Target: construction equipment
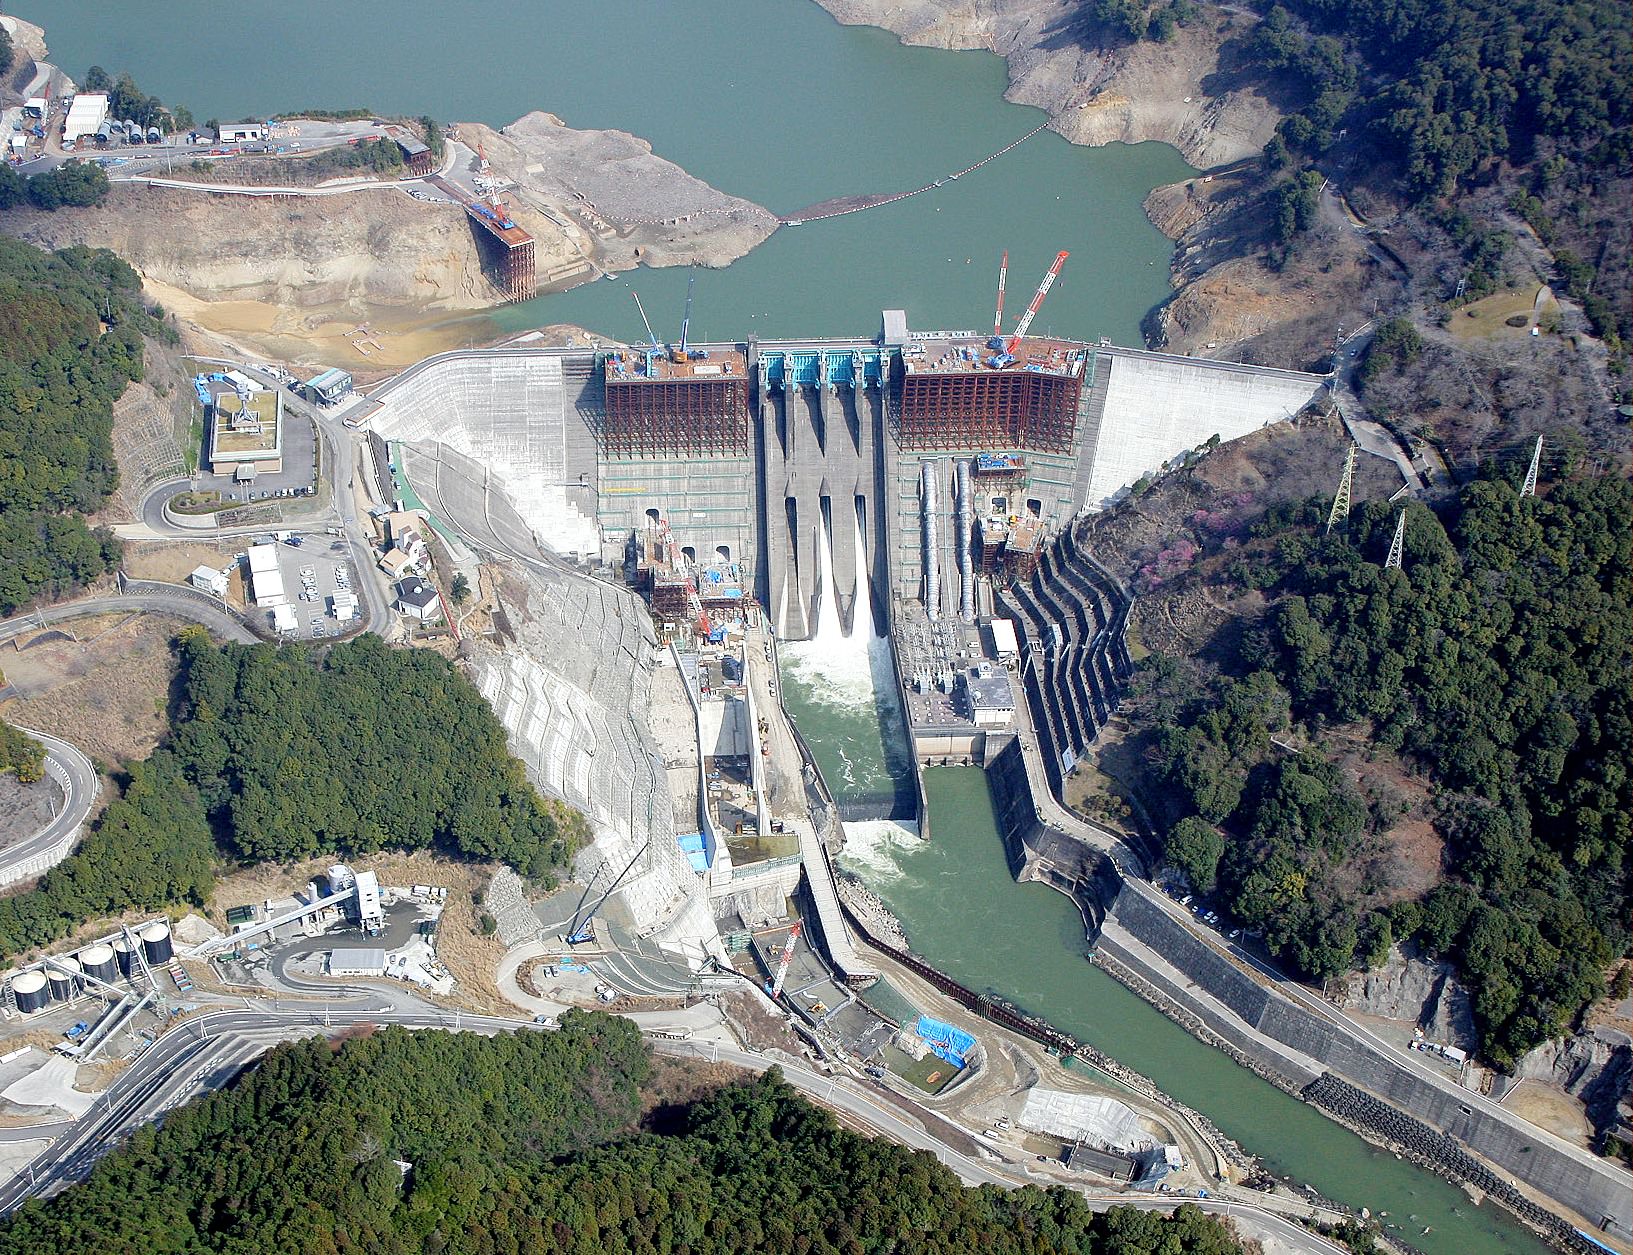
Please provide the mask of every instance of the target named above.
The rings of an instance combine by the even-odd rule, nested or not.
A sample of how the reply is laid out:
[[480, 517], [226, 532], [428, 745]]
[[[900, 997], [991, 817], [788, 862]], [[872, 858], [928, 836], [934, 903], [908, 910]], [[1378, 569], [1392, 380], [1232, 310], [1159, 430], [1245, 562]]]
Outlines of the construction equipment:
[[768, 991], [774, 1000], [781, 995], [785, 979], [791, 965], [797, 942], [802, 930], [802, 921], [795, 921], [790, 929], [774, 979]]
[[671, 362], [679, 363], [687, 360], [689, 322], [693, 303], [693, 287], [695, 280], [695, 273], [688, 277], [688, 286], [680, 337], [679, 347], [671, 346], [670, 357]]
[[595, 889], [595, 885], [608, 866], [604, 861], [586, 887], [566, 932], [566, 940], [569, 945], [580, 945], [593, 939], [593, 918], [595, 913], [607, 901], [646, 853], [651, 844], [649, 839], [636, 853], [595, 902], [586, 908], [586, 903]]
[[1028, 330], [1045, 297], [1053, 285], [1069, 255], [1068, 251], [1061, 251], [1039, 285], [1030, 304], [1005, 347], [1007, 353], [1013, 353], [1015, 347]]
[[1001, 261], [998, 283], [996, 311], [995, 315], [993, 336], [995, 340], [1001, 338], [1001, 323], [1005, 301], [1008, 252], [1004, 250]]
[[662, 347], [656, 336], [646, 315], [638, 294], [632, 290], [632, 294], [639, 311], [653, 350], [661, 353]]

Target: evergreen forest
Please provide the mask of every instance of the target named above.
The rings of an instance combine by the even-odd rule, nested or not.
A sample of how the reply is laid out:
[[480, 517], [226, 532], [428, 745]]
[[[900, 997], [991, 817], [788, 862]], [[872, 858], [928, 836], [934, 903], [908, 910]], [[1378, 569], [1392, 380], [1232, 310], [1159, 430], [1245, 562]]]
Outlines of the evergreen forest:
[[321, 662], [299, 646], [213, 645], [202, 628], [181, 632], [168, 741], [132, 770], [128, 783], [75, 853], [54, 868], [29, 892], [0, 900], [0, 956], [56, 940], [87, 919], [131, 909], [206, 901], [221, 863], [300, 860], [322, 853], [361, 855], [385, 849], [433, 849], [453, 857], [504, 861], [535, 882], [547, 884], [588, 832], [581, 815], [538, 796], [506, 746], [504, 729], [474, 686], [443, 658], [427, 651], [392, 649], [371, 633], [332, 648]]
[[[1605, 994], [1604, 971], [1628, 946], [1632, 738], [1629, 692], [1633, 666], [1630, 484], [1620, 475], [1572, 477], [1531, 498], [1495, 474], [1466, 485], [1440, 512], [1408, 502], [1401, 569], [1385, 569], [1399, 508], [1371, 501], [1327, 534], [1325, 503], [1312, 501], [1271, 510], [1226, 565], [1228, 581], [1260, 592], [1268, 604], [1211, 666], [1195, 658], [1155, 654], [1137, 677], [1136, 716], [1148, 734], [1154, 778], [1175, 806], [1165, 852], [1200, 891], [1218, 890], [1230, 912], [1303, 976], [1318, 981], [1380, 963], [1396, 941], [1454, 962], [1470, 991], [1483, 1054], [1500, 1066], [1569, 1027], [1588, 1003]], [[1429, 867], [1412, 869], [1399, 848], [1414, 793], [1427, 795]]]
[[1122, 1207], [1098, 1214], [1068, 1189], [966, 1187], [931, 1155], [857, 1135], [797, 1095], [775, 1070], [713, 1091], [656, 1121], [641, 1119], [651, 1062], [633, 1024], [602, 1013], [571, 1011], [556, 1031], [484, 1036], [387, 1028], [333, 1044], [318, 1038], [280, 1047], [231, 1087], [169, 1113], [162, 1125], [146, 1125], [98, 1163], [87, 1180], [44, 1202], [30, 1201], [0, 1225], [0, 1252], [11, 1255], [301, 1252], [305, 1255], [496, 1255], [502, 1251], [594, 1255], [764, 1252], [1045, 1255], [1239, 1255], [1242, 1247], [1221, 1224], [1186, 1204], [1171, 1217]]
[[163, 334], [164, 325], [143, 307], [139, 276], [111, 252], [77, 247], [49, 253], [0, 236], [0, 616], [40, 599], [52, 600], [113, 569], [119, 558], [119, 545], [109, 532], [89, 528], [84, 516], [98, 509], [118, 482], [112, 443], [112, 406], [128, 384], [143, 377], [143, 334]]

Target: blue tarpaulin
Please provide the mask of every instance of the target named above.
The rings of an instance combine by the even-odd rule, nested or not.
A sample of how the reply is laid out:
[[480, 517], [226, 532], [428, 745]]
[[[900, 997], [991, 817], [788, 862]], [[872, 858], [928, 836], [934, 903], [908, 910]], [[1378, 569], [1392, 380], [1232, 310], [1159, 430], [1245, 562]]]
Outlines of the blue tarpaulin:
[[976, 1042], [972, 1035], [949, 1024], [921, 1015], [915, 1026], [915, 1033], [928, 1044], [933, 1053], [945, 1061], [960, 1069], [966, 1067], [965, 1058]]

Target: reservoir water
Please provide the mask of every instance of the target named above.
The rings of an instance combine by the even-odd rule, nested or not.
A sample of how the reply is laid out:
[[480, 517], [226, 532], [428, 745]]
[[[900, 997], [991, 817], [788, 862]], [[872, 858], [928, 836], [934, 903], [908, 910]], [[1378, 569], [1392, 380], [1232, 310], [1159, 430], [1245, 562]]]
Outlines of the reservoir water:
[[[558, 0], [391, 0], [286, 0], [273, 8], [234, 0], [168, 0], [160, 15], [113, 10], [102, 0], [14, 0], [7, 10], [46, 27], [54, 61], [78, 76], [92, 63], [133, 74], [145, 91], [189, 106], [198, 120], [349, 106], [501, 125], [541, 108], [580, 128], [625, 128], [712, 185], [787, 214], [834, 196], [908, 190], [960, 169], [1032, 129], [1041, 114], [1003, 101], [1005, 66], [993, 55], [904, 48], [886, 31], [840, 27], [808, 0], [608, 0], [592, 7]], [[1011, 320], [1058, 249], [1073, 253], [1036, 325], [1078, 337], [1138, 343], [1140, 318], [1166, 294], [1169, 247], [1140, 212], [1146, 192], [1189, 172], [1176, 151], [1154, 144], [1082, 150], [1045, 131], [975, 174], [904, 202], [844, 218], [785, 229], [727, 270], [699, 273], [692, 338], [876, 333], [880, 308], [905, 307], [914, 327], [983, 327], [991, 315], [999, 252], [1009, 249]], [[1189, 1037], [1086, 962], [1079, 915], [1061, 894], [1010, 879], [981, 773], [939, 768], [927, 775], [934, 842], [854, 840], [847, 856], [898, 913], [920, 953], [970, 986], [991, 988], [1144, 1072], [1274, 1166], [1350, 1204], [1388, 1212], [1406, 1238], [1432, 1255], [1545, 1250], [1492, 1206], [1475, 1208], [1459, 1190], [1366, 1144]], [[877, 794], [908, 771], [899, 712], [892, 701], [888, 646], [864, 636], [835, 641], [832, 626], [823, 640], [783, 648], [784, 694], [839, 795]], [[628, 288], [636, 287], [661, 327], [678, 326], [685, 274], [644, 270], [504, 309], [470, 334], [568, 321], [630, 339], [641, 333]]]
[[[351, 106], [501, 126], [531, 110], [547, 110], [577, 128], [624, 128], [710, 185], [786, 214], [839, 195], [908, 191], [957, 172], [1043, 122], [1041, 111], [1004, 102], [1005, 66], [995, 55], [905, 48], [884, 30], [840, 26], [809, 0], [609, 0], [589, 7], [560, 0], [492, 0], [459, 6], [443, 0], [286, 0], [273, 8], [231, 0], [167, 0], [162, 16], [114, 15], [104, 0], [20, 0], [7, 10], [44, 26], [54, 62], [78, 77], [92, 64], [133, 74], [144, 91], [187, 105], [199, 121]], [[1058, 250], [1073, 253], [1036, 324], [1081, 338], [1139, 344], [1139, 320], [1167, 294], [1169, 246], [1140, 209], [1147, 191], [1190, 172], [1175, 150], [1157, 143], [1084, 150], [1046, 130], [983, 169], [924, 195], [859, 214], [784, 229], [724, 272], [700, 271], [691, 332], [695, 341], [746, 336], [877, 334], [881, 308], [906, 308], [915, 328], [982, 328], [992, 316], [1000, 252], [1010, 250], [1009, 321], [1016, 318]], [[636, 286], [662, 335], [678, 334], [686, 280], [682, 270], [643, 270], [502, 310], [471, 328], [471, 337], [569, 321], [629, 340], [643, 338], [629, 287]]]

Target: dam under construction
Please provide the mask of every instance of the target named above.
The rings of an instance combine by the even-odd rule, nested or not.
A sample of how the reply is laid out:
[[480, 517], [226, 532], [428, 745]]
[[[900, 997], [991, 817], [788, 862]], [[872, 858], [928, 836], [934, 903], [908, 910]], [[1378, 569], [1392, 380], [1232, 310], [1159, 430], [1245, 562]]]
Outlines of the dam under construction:
[[[1087, 756], [1128, 675], [1128, 594], [1087, 549], [1082, 522], [1193, 450], [1292, 419], [1324, 399], [1325, 377], [1042, 336], [911, 330], [902, 311], [884, 311], [878, 337], [601, 346], [592, 350], [517, 346], [440, 354], [402, 372], [348, 412], [347, 423], [367, 428], [404, 494], [477, 551], [516, 560], [535, 574], [517, 650], [478, 650], [477, 677], [538, 781], [591, 817], [608, 919], [692, 962], [719, 951], [727, 924], [770, 920], [798, 893], [809, 946], [834, 974], [829, 1004], [877, 977], [841, 919], [829, 856], [872, 826], [887, 826], [929, 849], [942, 822], [964, 828], [978, 807], [937, 808], [946, 763], [984, 766], [994, 809], [984, 840], [1001, 847], [1013, 878], [1044, 883], [1071, 898], [1101, 968], [1280, 1090], [1501, 1200], [1568, 1246], [1571, 1223], [1624, 1237], [1632, 1225], [1625, 1173], [1545, 1133], [1265, 975], [1252, 973], [1146, 881], [1148, 853], [1086, 823], [1062, 804], [1064, 782]], [[667, 789], [642, 717], [669, 667], [678, 671], [699, 733], [691, 786]], [[1056, 1021], [1052, 998], [1025, 1007], [1083, 1040], [1081, 1011]], [[980, 989], [989, 972], [980, 964], [951, 967], [952, 981]], [[1489, 1249], [1527, 1249], [1516, 1233], [1481, 1227]], [[1457, 1233], [1456, 1207], [1437, 1205], [1436, 1224]], [[1569, 1224], [1535, 1206], [1538, 1194], [1567, 1209]], [[1335, 1177], [1317, 1184], [1338, 1199], [1349, 1186]], [[1378, 1180], [1407, 1169], [1378, 1163], [1366, 1169]], [[1424, 1233], [1423, 1250], [1471, 1249], [1437, 1240]], [[1313, 1145], [1340, 1133], [1304, 1130]]]

